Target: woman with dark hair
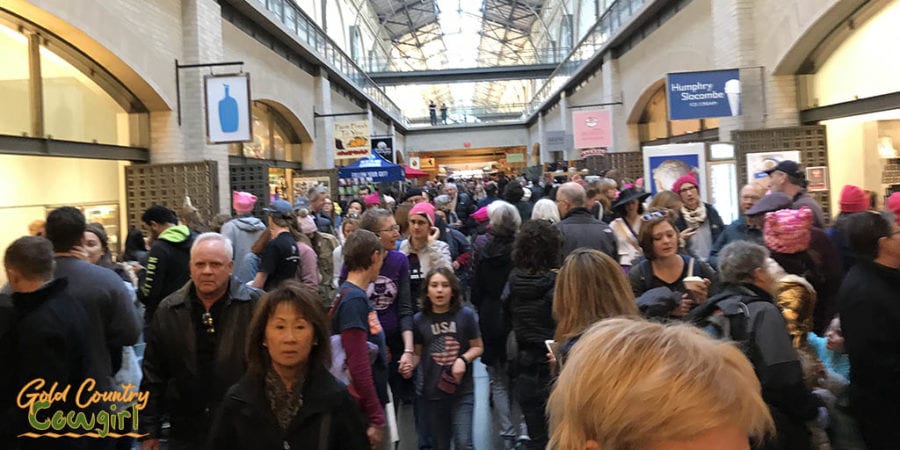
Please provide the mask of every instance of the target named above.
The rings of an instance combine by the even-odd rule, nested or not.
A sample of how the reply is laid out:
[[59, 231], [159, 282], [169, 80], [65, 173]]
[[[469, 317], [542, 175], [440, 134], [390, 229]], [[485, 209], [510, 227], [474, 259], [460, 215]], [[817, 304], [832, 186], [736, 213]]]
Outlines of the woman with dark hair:
[[643, 255], [638, 238], [641, 228], [641, 215], [644, 211], [643, 202], [650, 194], [634, 188], [628, 188], [621, 192], [619, 198], [612, 207], [617, 217], [610, 225], [617, 242], [618, 260], [626, 274], [633, 263]]
[[248, 370], [242, 379], [228, 390], [210, 432], [208, 447], [216, 449], [265, 449], [298, 448], [336, 449], [369, 449], [365, 424], [357, 405], [344, 386], [332, 376], [326, 367], [331, 363], [329, 330], [326, 317], [314, 293], [289, 279], [260, 299], [251, 322], [246, 351]]
[[426, 276], [420, 311], [414, 318], [415, 354], [421, 357], [423, 384], [422, 394], [429, 405], [427, 409], [434, 447], [438, 450], [450, 450], [452, 441], [455, 450], [472, 450], [472, 424], [474, 404], [474, 386], [471, 367], [474, 360], [482, 354], [483, 344], [480, 336], [477, 317], [474, 311], [462, 305], [460, 283], [450, 268], [442, 267], [433, 270]]
[[[655, 312], [651, 315], [662, 315], [676, 317], [683, 317], [695, 306], [706, 301], [709, 296], [717, 291], [717, 279], [715, 271], [706, 263], [697, 258], [679, 253], [679, 233], [671, 215], [666, 212], [653, 212], [644, 216], [639, 236], [639, 242], [645, 257], [629, 271], [628, 277], [635, 297], [640, 297], [649, 291], [658, 288], [665, 288], [669, 290], [659, 294], [655, 291], [650, 296], [638, 299], [638, 303]], [[689, 277], [700, 278], [695, 282], [684, 280]], [[676, 293], [677, 303], [671, 293]]]
[[125, 243], [124, 251], [120, 260], [129, 262], [134, 260], [143, 266], [146, 264], [148, 252], [143, 234], [136, 226], [129, 229]]
[[552, 315], [554, 288], [561, 257], [562, 238], [557, 228], [544, 220], [529, 220], [524, 223], [515, 239], [512, 256], [515, 265], [508, 278], [508, 293], [505, 304], [517, 345], [517, 353], [509, 356], [513, 366], [513, 393], [522, 409], [530, 440], [526, 444], [527, 449], [543, 449], [547, 446], [548, 433], [544, 411], [550, 390], [551, 380], [550, 368], [546, 356], [545, 340], [553, 340], [556, 325]]

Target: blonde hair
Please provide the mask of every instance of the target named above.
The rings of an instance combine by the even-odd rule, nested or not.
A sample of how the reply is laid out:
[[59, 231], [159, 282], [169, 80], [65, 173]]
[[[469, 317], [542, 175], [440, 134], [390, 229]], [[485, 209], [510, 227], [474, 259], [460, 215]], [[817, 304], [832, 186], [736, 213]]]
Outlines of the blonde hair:
[[582, 450], [588, 440], [595, 440], [601, 449], [627, 450], [644, 448], [652, 444], [673, 441], [686, 441], [722, 426], [736, 426], [746, 431], [749, 437], [762, 438], [773, 433], [774, 425], [767, 406], [761, 398], [759, 382], [749, 361], [733, 343], [708, 337], [698, 328], [683, 324], [671, 326], [631, 319], [617, 318], [602, 321], [590, 328], [573, 348], [549, 399], [547, 407], [551, 431], [548, 450]]
[[638, 317], [638, 313], [633, 292], [618, 263], [604, 253], [593, 249], [579, 248], [572, 252], [565, 260], [556, 280], [553, 301], [553, 316], [557, 323], [555, 339], [559, 343], [578, 335], [596, 321], [617, 316], [629, 316]]

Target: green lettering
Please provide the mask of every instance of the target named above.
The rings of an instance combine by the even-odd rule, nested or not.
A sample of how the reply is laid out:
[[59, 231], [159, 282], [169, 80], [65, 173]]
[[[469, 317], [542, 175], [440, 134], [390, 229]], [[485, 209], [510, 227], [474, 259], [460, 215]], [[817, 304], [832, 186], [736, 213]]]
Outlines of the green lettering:
[[57, 411], [53, 414], [51, 424], [51, 428], [56, 431], [60, 431], [65, 428], [67, 423], [66, 421], [65, 414], [61, 411]]
[[48, 429], [51, 425], [49, 420], [45, 420], [41, 421], [37, 417], [38, 412], [49, 407], [50, 403], [49, 401], [37, 401], [31, 406], [28, 416], [28, 421], [30, 426], [34, 429], [38, 431], [43, 431]]
[[105, 438], [109, 431], [109, 422], [110, 414], [105, 411], [99, 411], [96, 416], [96, 422], [99, 427], [96, 431], [101, 438]]
[[88, 416], [84, 412], [80, 411], [76, 413], [76, 411], [70, 411], [67, 415], [67, 421], [72, 429], [81, 428], [88, 431], [94, 428], [94, 423], [95, 423], [93, 414], [88, 420]]

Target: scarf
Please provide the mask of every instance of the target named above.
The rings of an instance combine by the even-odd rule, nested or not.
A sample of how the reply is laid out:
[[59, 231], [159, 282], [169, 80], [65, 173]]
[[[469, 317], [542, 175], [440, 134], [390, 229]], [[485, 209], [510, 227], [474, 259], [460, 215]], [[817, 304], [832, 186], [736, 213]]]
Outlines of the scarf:
[[270, 404], [273, 413], [282, 431], [286, 432], [291, 421], [297, 414], [303, 403], [302, 389], [305, 381], [305, 372], [301, 372], [294, 386], [292, 391], [288, 392], [281, 379], [274, 370], [270, 368], [267, 372], [265, 378], [265, 392]]
[[685, 220], [689, 228], [698, 228], [706, 221], [707, 217], [707, 211], [705, 205], [701, 202], [699, 205], [699, 207], [692, 211], [688, 211], [683, 205], [681, 209], [682, 216]]

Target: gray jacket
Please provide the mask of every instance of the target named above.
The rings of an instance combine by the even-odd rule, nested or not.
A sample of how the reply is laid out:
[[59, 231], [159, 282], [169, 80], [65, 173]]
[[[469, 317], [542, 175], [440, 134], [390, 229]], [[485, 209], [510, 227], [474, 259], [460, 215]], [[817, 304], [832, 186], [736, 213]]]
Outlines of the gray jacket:
[[[266, 224], [259, 219], [250, 215], [246, 215], [232, 219], [224, 224], [221, 230], [221, 234], [231, 240], [234, 252], [233, 258], [234, 262], [233, 274], [243, 274], [245, 255], [250, 252], [252, 246], [266, 230]], [[240, 280], [246, 282], [251, 280]]]
[[563, 259], [577, 248], [585, 247], [598, 250], [606, 254], [615, 260], [618, 260], [617, 243], [612, 231], [607, 224], [594, 218], [586, 208], [573, 208], [560, 222], [555, 225], [559, 230], [564, 241], [562, 252]]

